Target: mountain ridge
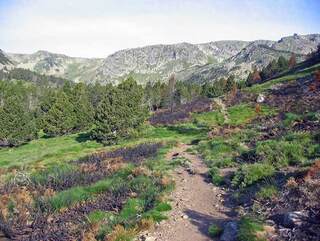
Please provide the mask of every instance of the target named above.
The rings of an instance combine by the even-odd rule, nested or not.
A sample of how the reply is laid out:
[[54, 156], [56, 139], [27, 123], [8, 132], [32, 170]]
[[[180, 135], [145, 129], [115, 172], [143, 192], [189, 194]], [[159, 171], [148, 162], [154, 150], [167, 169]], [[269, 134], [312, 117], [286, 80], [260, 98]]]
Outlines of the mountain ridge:
[[96, 82], [117, 84], [123, 79], [129, 76], [136, 78], [139, 83], [144, 84], [148, 81], [166, 81], [172, 73], [176, 73], [178, 80], [203, 82], [212, 81], [230, 74], [234, 74], [238, 79], [243, 79], [254, 66], [261, 68], [268, 64], [273, 59], [275, 59], [282, 55], [288, 59], [293, 52], [301, 60], [310, 52], [316, 49], [317, 45], [320, 44], [320, 34], [299, 35], [295, 34], [292, 36], [286, 36], [277, 41], [267, 40], [244, 41], [238, 40], [223, 40], [197, 44], [193, 44], [185, 42], [174, 44], [158, 44], [141, 47], [125, 49], [117, 51], [105, 58], [94, 58], [72, 57], [62, 54], [52, 53], [44, 50], [40, 50], [32, 54], [27, 54], [5, 53], [16, 68], [25, 68], [43, 74], [69, 79], [75, 82], [82, 82], [91, 83]]

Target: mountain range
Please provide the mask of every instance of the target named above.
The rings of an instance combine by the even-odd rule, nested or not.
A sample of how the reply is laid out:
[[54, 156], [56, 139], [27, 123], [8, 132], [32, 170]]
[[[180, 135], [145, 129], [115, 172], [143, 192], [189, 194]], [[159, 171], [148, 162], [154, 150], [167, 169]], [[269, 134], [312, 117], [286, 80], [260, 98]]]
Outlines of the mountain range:
[[299, 35], [295, 34], [292, 36], [284, 37], [277, 41], [266, 40], [246, 41], [218, 41], [200, 44], [181, 43], [166, 45], [155, 45], [122, 50], [116, 52], [104, 58], [83, 58], [71, 57], [61, 54], [52, 53], [45, 51], [38, 51], [32, 54], [27, 54], [7, 53], [0, 50], [0, 69], [25, 68], [41, 74], [50, 75], [67, 79], [77, 82], [82, 82], [91, 83], [98, 82], [103, 84], [108, 83], [117, 83], [128, 76], [132, 76], [139, 82], [143, 84], [149, 81], [166, 81], [172, 73], [176, 74], [178, 80], [193, 82], [209, 82], [233, 74], [239, 79], [244, 79], [254, 66], [261, 68], [267, 65], [271, 60], [276, 59], [281, 56], [288, 58], [295, 52], [298, 61], [302, 61], [311, 52], [315, 50], [320, 43], [320, 34]]

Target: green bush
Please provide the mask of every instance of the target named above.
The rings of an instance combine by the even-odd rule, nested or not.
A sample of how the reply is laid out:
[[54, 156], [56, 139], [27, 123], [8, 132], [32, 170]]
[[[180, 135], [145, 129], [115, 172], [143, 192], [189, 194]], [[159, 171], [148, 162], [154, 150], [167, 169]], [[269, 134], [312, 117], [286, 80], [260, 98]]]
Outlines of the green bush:
[[212, 226], [211, 224], [208, 230], [209, 236], [213, 238], [220, 236], [223, 230], [222, 228], [217, 225], [213, 224]]
[[311, 135], [307, 133], [301, 133], [297, 134], [291, 134], [280, 140], [269, 140], [257, 143], [256, 152], [257, 154], [262, 156], [266, 162], [275, 166], [280, 167], [284, 166], [297, 164], [302, 163], [309, 159], [319, 155], [319, 144], [316, 143]]
[[218, 185], [222, 185], [224, 183], [224, 179], [223, 178], [219, 173], [219, 169], [216, 167], [212, 167], [211, 169], [210, 167], [209, 174], [211, 177], [213, 184]]
[[268, 177], [269, 177], [273, 176], [275, 172], [275, 168], [272, 165], [264, 163], [255, 163], [253, 164], [248, 164], [241, 166], [241, 168], [236, 171], [235, 175], [232, 180], [232, 185], [238, 187], [243, 187], [243, 188], [251, 185]]
[[273, 185], [269, 185], [261, 187], [259, 191], [256, 193], [256, 197], [261, 200], [270, 199], [275, 196], [277, 195], [278, 191], [277, 187]]
[[263, 231], [263, 226], [261, 222], [257, 220], [250, 217], [245, 216], [240, 219], [239, 226], [238, 237], [239, 241], [260, 241], [265, 240], [257, 237], [256, 234], [259, 231]]

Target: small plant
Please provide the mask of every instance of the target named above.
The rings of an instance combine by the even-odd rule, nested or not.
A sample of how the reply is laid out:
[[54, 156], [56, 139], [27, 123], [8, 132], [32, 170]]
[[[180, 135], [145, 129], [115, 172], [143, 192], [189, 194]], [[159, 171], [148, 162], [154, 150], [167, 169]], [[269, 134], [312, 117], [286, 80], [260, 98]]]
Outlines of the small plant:
[[261, 222], [253, 218], [247, 216], [243, 216], [245, 217], [242, 217], [239, 223], [239, 227], [238, 236], [239, 241], [260, 241], [265, 240], [257, 237], [257, 232], [262, 231], [263, 231], [263, 226]]
[[278, 193], [277, 187], [273, 185], [269, 185], [262, 187], [259, 191], [258, 193], [257, 191], [256, 197], [260, 200], [270, 199], [276, 196]]
[[114, 229], [112, 233], [109, 235], [107, 240], [112, 241], [132, 241], [136, 235], [137, 234], [137, 230], [130, 228], [131, 229], [126, 229], [122, 226], [121, 225], [117, 225]]
[[209, 232], [210, 237], [214, 238], [220, 236], [223, 230], [222, 228], [217, 225], [213, 224], [212, 226], [211, 224], [208, 230], [208, 234]]
[[251, 185], [268, 177], [269, 177], [273, 176], [275, 172], [275, 168], [272, 165], [264, 163], [255, 163], [253, 164], [248, 164], [241, 166], [241, 167], [236, 173], [233, 179], [232, 180], [232, 185], [237, 187], [241, 187], [243, 188]]
[[224, 183], [224, 179], [223, 178], [219, 173], [219, 169], [216, 167], [212, 167], [211, 169], [210, 167], [209, 174], [211, 177], [213, 184], [218, 185], [222, 185]]

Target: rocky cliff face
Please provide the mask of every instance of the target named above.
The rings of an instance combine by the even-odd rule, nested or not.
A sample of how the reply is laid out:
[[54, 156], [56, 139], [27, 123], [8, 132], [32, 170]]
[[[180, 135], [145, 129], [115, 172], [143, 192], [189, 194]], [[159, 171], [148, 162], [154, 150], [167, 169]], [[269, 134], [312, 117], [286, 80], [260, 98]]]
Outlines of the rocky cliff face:
[[85, 82], [116, 83], [129, 76], [133, 76], [138, 82], [143, 83], [159, 80], [165, 81], [173, 73], [177, 73], [179, 80], [201, 82], [210, 81], [233, 74], [240, 78], [245, 78], [254, 65], [261, 68], [268, 64], [271, 60], [282, 56], [289, 58], [292, 53], [296, 53], [298, 58], [303, 59], [307, 54], [316, 49], [317, 45], [320, 44], [320, 34], [313, 34], [309, 35], [295, 35], [283, 38], [278, 41], [260, 40], [250, 42], [242, 41], [221, 41], [198, 44], [183, 43], [168, 45], [155, 45], [118, 51], [104, 59], [97, 59], [75, 58], [64, 55], [51, 53], [44, 51], [39, 51], [31, 55], [21, 54], [7, 54], [16, 67], [25, 68], [35, 71], [42, 74], [48, 74], [70, 79], [76, 82]]

